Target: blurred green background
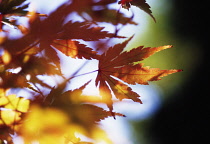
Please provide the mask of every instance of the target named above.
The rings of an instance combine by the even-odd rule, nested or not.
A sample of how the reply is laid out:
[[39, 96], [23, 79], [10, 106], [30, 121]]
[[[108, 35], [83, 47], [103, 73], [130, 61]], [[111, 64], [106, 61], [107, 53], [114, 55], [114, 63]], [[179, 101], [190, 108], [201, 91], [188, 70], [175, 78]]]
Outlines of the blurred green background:
[[[192, 41], [186, 37], [185, 38], [181, 36], [176, 33], [176, 29], [172, 23], [172, 17], [174, 16], [173, 3], [172, 1], [161, 0], [157, 1], [152, 0], [148, 1], [148, 2], [152, 8], [153, 13], [157, 21], [156, 24], [152, 19], [152, 18], [146, 15], [146, 21], [148, 21], [147, 27], [144, 32], [140, 34], [136, 30], [137, 33], [134, 41], [130, 46], [130, 48], [136, 47], [140, 45], [144, 45], [146, 47], [154, 47], [166, 45], [173, 45], [173, 48], [162, 51], [157, 53], [150, 57], [146, 59], [142, 62], [146, 66], [150, 66], [154, 68], [167, 69], [181, 69], [184, 71], [179, 73], [173, 74], [167, 77], [164, 77], [161, 81], [155, 82], [151, 82], [156, 84], [164, 90], [162, 91], [168, 95], [181, 86], [186, 79], [188, 79], [192, 73], [193, 70], [198, 66], [200, 57], [201, 57], [201, 53], [199, 49], [199, 45], [195, 42]], [[139, 29], [141, 29], [141, 21], [139, 24]]]

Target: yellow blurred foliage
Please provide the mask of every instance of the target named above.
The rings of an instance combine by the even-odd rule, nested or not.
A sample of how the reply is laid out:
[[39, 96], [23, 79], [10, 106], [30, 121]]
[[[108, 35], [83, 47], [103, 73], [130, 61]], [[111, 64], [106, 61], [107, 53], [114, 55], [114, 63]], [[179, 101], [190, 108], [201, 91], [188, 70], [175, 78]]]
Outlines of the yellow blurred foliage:
[[30, 101], [12, 94], [13, 95], [10, 95], [6, 96], [6, 90], [2, 89], [0, 89], [0, 107], [5, 109], [1, 109], [0, 112], [0, 125], [4, 125], [11, 126], [15, 123], [17, 123], [20, 119], [21, 121], [21, 114], [27, 112], [28, 110]]
[[29, 114], [25, 117], [23, 125], [20, 128], [20, 132], [26, 144], [35, 141], [39, 141], [40, 144], [69, 144], [73, 143], [72, 144], [76, 143], [80, 141], [80, 139], [75, 137], [74, 134], [77, 130], [77, 132], [81, 132], [83, 131], [81, 127], [76, 126], [73, 124], [71, 124], [69, 117], [68, 117], [61, 111], [57, 109], [53, 108], [42, 108], [36, 105], [35, 105], [31, 107]]
[[[0, 127], [5, 127], [5, 126], [9, 128], [23, 138], [25, 144], [29, 143], [38, 142], [41, 144], [78, 144], [85, 143], [90, 144], [92, 142], [99, 143], [112, 144], [111, 140], [108, 138], [106, 133], [97, 125], [93, 124], [92, 115], [95, 114], [90, 111], [92, 107], [86, 106], [90, 109], [82, 109], [86, 107], [75, 107], [69, 106], [69, 108], [74, 108], [74, 111], [65, 111], [57, 107], [43, 107], [39, 105], [31, 105], [29, 110], [30, 101], [21, 97], [16, 96], [15, 94], [7, 95], [7, 90], [3, 89], [0, 89], [0, 105], [1, 109], [0, 112]], [[78, 136], [82, 136], [82, 138], [88, 138], [91, 142], [84, 142]], [[77, 90], [72, 93], [77, 95], [81, 91]], [[25, 114], [23, 118], [23, 113]]]
[[99, 128], [95, 128], [93, 132], [93, 135], [92, 136], [95, 141], [97, 142], [95, 143], [106, 144], [113, 144], [113, 143], [108, 137], [105, 131]]
[[30, 110], [28, 114], [24, 119], [23, 124], [20, 128], [19, 130], [20, 134], [24, 140], [25, 143], [29, 143], [37, 141], [41, 144], [77, 144], [82, 143], [81, 139], [75, 136], [76, 135], [87, 137], [91, 139], [96, 142], [105, 142], [105, 144], [112, 144], [112, 143], [109, 139], [104, 131], [98, 127], [94, 127], [92, 131], [87, 131], [83, 126], [76, 124], [72, 122], [70, 117], [62, 111], [58, 109], [54, 108], [44, 108], [37, 105], [33, 105]]
[[8, 65], [6, 64], [10, 63], [11, 59], [12, 59], [11, 55], [8, 51], [4, 50], [2, 57], [2, 60], [5, 65]]

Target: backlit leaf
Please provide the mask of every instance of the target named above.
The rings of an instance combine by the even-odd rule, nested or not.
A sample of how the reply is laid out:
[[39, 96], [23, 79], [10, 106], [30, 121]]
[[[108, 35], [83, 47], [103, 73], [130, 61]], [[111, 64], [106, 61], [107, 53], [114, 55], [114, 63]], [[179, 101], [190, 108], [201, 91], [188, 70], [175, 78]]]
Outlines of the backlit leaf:
[[181, 71], [182, 70], [171, 69], [173, 70], [161, 70], [158, 68], [150, 68], [149, 66], [143, 67], [143, 64], [139, 63], [141, 64], [132, 65], [132, 64], [124, 66], [124, 67], [114, 69], [117, 70], [115, 71], [117, 72], [112, 75], [115, 76], [119, 78], [129, 84], [134, 84], [138, 83], [139, 84], [148, 85], [149, 80], [150, 81], [154, 81], [161, 80], [161, 77], [167, 76], [167, 75]]
[[150, 48], [144, 48], [143, 46], [133, 49], [129, 51], [124, 51], [124, 49], [132, 37], [120, 44], [116, 44], [115, 46], [111, 47], [106, 51], [108, 52], [103, 53], [99, 60], [98, 70], [98, 74], [96, 80], [96, 86], [99, 85], [99, 89], [103, 99], [107, 99], [110, 101], [106, 101], [107, 105], [112, 112], [111, 99], [111, 89], [117, 98], [121, 100], [126, 98], [127, 99], [131, 99], [136, 102], [142, 103], [143, 102], [139, 99], [139, 95], [131, 90], [129, 87], [121, 82], [119, 82], [114, 78], [117, 78], [123, 81], [128, 84], [148, 84], [149, 81], [155, 81], [160, 80], [160, 78], [168, 75], [173, 73], [181, 71], [182, 70], [175, 70], [177, 69], [169, 70], [161, 70], [157, 68], [155, 68], [143, 67], [143, 64], [135, 64], [133, 63], [138, 62], [150, 56], [159, 51], [169, 48], [173, 47], [171, 46], [166, 46]]
[[2, 120], [2, 124], [0, 121], [0, 127], [2, 125], [12, 126], [15, 122], [16, 123], [21, 120], [21, 113], [19, 112], [8, 109], [6, 110], [0, 110], [0, 115], [1, 115], [0, 120], [1, 122]]
[[148, 47], [144, 48], [144, 46], [140, 46], [136, 48], [134, 48], [129, 51], [125, 51], [116, 57], [112, 59], [112, 61], [108, 66], [108, 67], [112, 65], [114, 65], [114, 67], [123, 66], [123, 65], [132, 64], [132, 63], [144, 60], [146, 58], [147, 58], [155, 53], [172, 47], [171, 45], [164, 45], [166, 46], [154, 47], [155, 48]]
[[117, 99], [121, 100], [124, 99], [130, 99], [134, 101], [134, 102], [138, 102], [142, 104], [142, 102], [139, 98], [140, 96], [135, 92], [133, 92], [131, 88], [127, 85], [111, 77], [110, 77], [108, 81], [107, 79], [108, 84], [110, 85], [111, 89], [115, 95]]
[[90, 48], [83, 44], [81, 44], [77, 41], [71, 40], [54, 40], [52, 44], [51, 45], [60, 51], [67, 56], [69, 56], [73, 58], [78, 58], [82, 59], [80, 58], [91, 59], [98, 59], [98, 57], [97, 52], [94, 51]]
[[115, 116], [121, 116], [125, 117], [125, 115], [118, 113], [107, 111], [102, 108], [99, 107], [94, 105], [86, 104], [84, 104], [80, 106], [80, 109], [78, 106], [78, 114], [85, 116], [87, 121], [90, 122], [98, 122], [108, 117], [110, 117], [114, 115]]
[[23, 112], [27, 112], [29, 107], [29, 100], [19, 97], [18, 97], [15, 95], [9, 95], [7, 96], [6, 97], [7, 103], [4, 107], [4, 108], [18, 111]]

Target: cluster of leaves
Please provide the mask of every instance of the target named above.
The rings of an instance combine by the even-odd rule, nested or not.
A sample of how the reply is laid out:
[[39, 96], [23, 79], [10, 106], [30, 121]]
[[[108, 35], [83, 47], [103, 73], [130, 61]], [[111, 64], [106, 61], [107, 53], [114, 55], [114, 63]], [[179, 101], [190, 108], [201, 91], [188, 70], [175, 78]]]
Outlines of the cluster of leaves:
[[[20, 17], [26, 17], [32, 14], [30, 12], [24, 9], [27, 9], [29, 5], [29, 3], [24, 2], [27, 0], [18, 0], [20, 1], [14, 0], [1, 0], [0, 3], [0, 31], [2, 31], [2, 27], [3, 25], [7, 25], [11, 27], [19, 29], [22, 33], [26, 33], [27, 32], [27, 28], [17, 22], [18, 18], [16, 18], [17, 16]], [[41, 16], [46, 16], [43, 14], [38, 14]]]
[[[17, 25], [9, 20], [11, 16], [26, 16], [28, 19], [28, 29], [21, 38], [11, 39], [5, 36], [0, 38], [1, 51], [0, 61], [0, 139], [12, 143], [11, 135], [16, 134], [22, 137], [26, 144], [36, 141], [43, 143], [51, 143], [82, 144], [81, 140], [75, 136], [75, 132], [96, 140], [94, 142], [100, 141], [111, 142], [97, 124], [100, 121], [110, 116], [115, 117], [124, 115], [113, 111], [113, 95], [119, 100], [130, 99], [136, 102], [142, 103], [140, 96], [129, 87], [129, 84], [140, 84], [147, 85], [149, 81], [156, 81], [169, 74], [175, 73], [181, 71], [176, 69], [168, 70], [161, 70], [157, 68], [144, 67], [141, 61], [159, 51], [173, 47], [169, 45], [157, 47], [146, 47], [140, 46], [129, 51], [125, 51], [125, 48], [132, 38], [132, 36], [125, 41], [108, 48], [106, 44], [110, 39], [122, 38], [126, 37], [118, 35], [119, 28], [113, 33], [106, 31], [100, 25], [101, 22], [109, 23], [116, 27], [119, 25], [136, 24], [133, 19], [126, 16], [118, 9], [113, 9], [108, 6], [118, 2], [119, 7], [129, 9], [133, 5], [138, 7], [146, 12], [155, 20], [149, 6], [145, 0], [123, 0], [119, 1], [115, 0], [84, 0], [82, 1], [74, 0], [64, 3], [46, 17], [41, 17], [42, 15], [35, 12], [30, 12], [24, 9], [28, 7], [29, 3], [25, 4], [25, 0], [2, 0], [0, 3], [0, 16], [1, 28], [4, 33], [4, 24]], [[86, 83], [77, 89], [73, 90], [66, 90], [67, 84], [75, 77], [77, 73], [82, 67], [71, 77], [67, 78], [62, 74], [60, 58], [57, 53], [61, 53], [67, 57], [76, 59], [99, 60], [98, 69], [85, 74], [96, 72], [95, 86], [99, 88], [101, 98], [93, 96], [85, 96], [82, 92], [90, 82]], [[33, 97], [29, 100], [10, 93], [17, 89], [20, 90], [24, 89], [31, 93]], [[41, 79], [40, 76], [50, 76], [52, 79], [56, 76], [62, 78], [61, 82], [53, 86]], [[75, 14], [83, 19], [83, 21], [76, 21], [67, 19], [70, 14]], [[94, 43], [98, 42], [103, 43], [93, 48], [83, 43], [89, 41]], [[109, 111], [95, 105], [98, 103], [107, 104]], [[18, 69], [18, 73], [14, 71]], [[108, 41], [101, 41], [102, 39]]]
[[28, 7], [28, 4], [22, 4], [26, 1], [24, 0], [14, 1], [8, 0], [10, 1], [6, 0], [1, 0], [0, 3], [0, 17], [1, 25], [0, 25], [2, 28], [2, 23], [6, 24], [10, 24], [15, 25], [14, 19], [12, 22], [8, 17], [8, 16], [12, 15], [25, 16], [28, 12], [24, 10], [24, 9]]

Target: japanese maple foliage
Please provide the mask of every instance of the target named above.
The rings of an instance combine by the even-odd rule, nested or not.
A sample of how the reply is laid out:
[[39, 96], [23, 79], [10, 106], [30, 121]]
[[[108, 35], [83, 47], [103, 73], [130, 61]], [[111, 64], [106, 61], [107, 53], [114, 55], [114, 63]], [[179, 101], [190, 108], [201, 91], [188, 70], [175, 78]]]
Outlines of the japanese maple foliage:
[[[12, 135], [16, 134], [21, 137], [25, 143], [31, 143], [35, 141], [54, 144], [63, 143], [70, 143], [74, 144], [103, 142], [108, 143], [112, 143], [97, 123], [108, 117], [126, 116], [118, 112], [114, 112], [113, 102], [113, 97], [117, 98], [120, 102], [124, 99], [130, 99], [135, 102], [142, 103], [139, 95], [128, 86], [137, 84], [148, 85], [150, 81], [157, 81], [167, 75], [181, 71], [176, 69], [166, 70], [162, 70], [143, 65], [141, 61], [158, 52], [173, 47], [169, 45], [154, 47], [148, 47], [140, 46], [127, 51], [125, 49], [127, 45], [133, 37], [128, 38], [125, 36], [118, 35], [119, 30], [118, 25], [125, 29], [127, 24], [138, 25], [133, 19], [133, 17], [127, 17], [120, 8], [131, 9], [133, 5], [139, 8], [151, 16], [156, 22], [149, 5], [145, 0], [81, 0], [71, 0], [61, 5], [47, 16], [27, 9], [31, 2], [24, 0], [0, 0], [0, 31], [6, 35], [0, 36], [0, 132], [0, 143], [13, 143]], [[93, 71], [78, 75], [76, 74], [83, 68], [79, 68], [71, 77], [64, 77], [61, 66], [60, 54], [71, 59], [86, 59], [87, 61], [98, 60], [98, 68]], [[73, 78], [91, 73], [97, 73], [95, 80], [95, 86], [99, 88], [100, 98], [96, 96], [87, 96], [82, 93], [90, 81], [73, 90], [67, 87]], [[4, 29], [8, 25], [24, 33], [20, 38], [12, 39], [5, 34], [11, 32]], [[16, 22], [13, 17], [17, 19], [24, 16], [28, 21], [28, 27]], [[32, 98], [24, 98], [18, 95], [17, 90], [26, 90]], [[92, 139], [92, 142], [84, 142], [74, 134], [78, 133]], [[53, 80], [56, 76], [61, 80], [53, 85], [42, 78], [49, 77]], [[114, 32], [107, 31], [100, 23], [106, 23], [111, 25], [115, 28]], [[108, 46], [111, 39], [126, 39], [121, 43], [113, 44], [113, 46]], [[98, 106], [99, 102], [108, 106], [108, 111]], [[83, 21], [77, 21], [68, 17], [75, 15]], [[118, 3], [118, 7], [115, 10], [108, 5]], [[73, 65], [69, 64], [69, 71]], [[93, 42], [89, 45], [85, 42]]]

